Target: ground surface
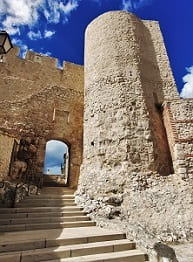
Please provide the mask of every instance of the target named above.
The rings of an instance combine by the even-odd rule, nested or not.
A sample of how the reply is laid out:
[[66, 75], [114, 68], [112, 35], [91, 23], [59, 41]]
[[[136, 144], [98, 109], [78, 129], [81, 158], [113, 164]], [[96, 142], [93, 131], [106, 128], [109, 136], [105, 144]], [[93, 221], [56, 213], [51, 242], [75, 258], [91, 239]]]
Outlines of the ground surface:
[[187, 242], [186, 244], [184, 244], [173, 246], [174, 250], [175, 249], [177, 257], [179, 261], [180, 262], [193, 262], [193, 243], [188, 244]]

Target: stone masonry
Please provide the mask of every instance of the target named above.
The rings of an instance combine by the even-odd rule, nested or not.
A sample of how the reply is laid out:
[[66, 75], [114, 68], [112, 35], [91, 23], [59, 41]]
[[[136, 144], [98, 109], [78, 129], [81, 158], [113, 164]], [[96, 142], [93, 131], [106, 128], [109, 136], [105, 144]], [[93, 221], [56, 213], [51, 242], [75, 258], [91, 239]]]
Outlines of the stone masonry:
[[[117, 11], [107, 13], [98, 17], [87, 27], [85, 45], [85, 102], [84, 125], [84, 143], [83, 160], [76, 199], [95, 220], [102, 226], [123, 228], [143, 246], [156, 261], [162, 261], [161, 257], [165, 256], [166, 261], [174, 261], [168, 253], [164, 255], [158, 248], [158, 242], [170, 243], [188, 241], [193, 241], [193, 224], [192, 220], [193, 206], [192, 191], [193, 187], [192, 178], [192, 122], [192, 109], [193, 101], [180, 99], [174, 80], [158, 23], [153, 21], [143, 21], [129, 13]], [[152, 242], [147, 244], [147, 239], [152, 239]]]
[[0, 157], [0, 180], [2, 180], [7, 177], [8, 173], [9, 174], [11, 159], [12, 151], [14, 142], [14, 138], [0, 133], [0, 148], [1, 152]]
[[[33, 156], [33, 161], [28, 165], [29, 173], [42, 173], [43, 169], [45, 153], [46, 142], [52, 139], [56, 139], [66, 143], [69, 147], [70, 153], [70, 166], [69, 185], [76, 188], [78, 179], [80, 166], [82, 159], [82, 132], [83, 104], [83, 68], [81, 66], [66, 62], [64, 62], [63, 69], [56, 68], [57, 59], [49, 57], [43, 56], [39, 54], [28, 51], [25, 60], [17, 57], [19, 50], [16, 46], [4, 57], [4, 61], [0, 65], [1, 86], [0, 89], [0, 129], [2, 135], [7, 133], [12, 137], [24, 141], [29, 141], [28, 146], [32, 145], [36, 147], [36, 152]], [[1, 168], [1, 177], [7, 176], [7, 168]], [[7, 154], [1, 154], [2, 161], [6, 162]], [[7, 147], [7, 151], [11, 154], [12, 148]], [[0, 137], [0, 139], [6, 142], [6, 138]]]
[[150, 256], [150, 261], [169, 262], [177, 262], [174, 252], [168, 245], [193, 241], [193, 180], [193, 99], [180, 99], [171, 70], [164, 43], [158, 23], [154, 21], [144, 21], [139, 19], [134, 15], [123, 11], [107, 12], [97, 18], [87, 27], [85, 43], [85, 65], [83, 74], [83, 67], [65, 61], [63, 69], [55, 68], [58, 60], [28, 51], [24, 60], [16, 56], [19, 50], [16, 46], [4, 58], [0, 66], [1, 85], [0, 90], [0, 180], [8, 180], [9, 173], [13, 166], [13, 156], [27, 163], [27, 175], [39, 174], [43, 172], [43, 166], [46, 142], [51, 139], [58, 139], [69, 145], [70, 161], [69, 186], [77, 189], [76, 194], [76, 201], [103, 227], [116, 227], [127, 232], [128, 238], [134, 238], [140, 246], [144, 248]]

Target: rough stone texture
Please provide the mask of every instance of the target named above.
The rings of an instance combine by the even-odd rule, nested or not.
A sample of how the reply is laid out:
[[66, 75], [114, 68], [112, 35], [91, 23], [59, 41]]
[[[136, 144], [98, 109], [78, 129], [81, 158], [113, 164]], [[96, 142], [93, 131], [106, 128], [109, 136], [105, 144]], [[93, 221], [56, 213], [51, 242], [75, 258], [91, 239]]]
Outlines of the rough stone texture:
[[189, 262], [193, 261], [193, 243], [184, 243], [180, 245], [176, 245], [172, 246], [174, 249], [176, 253], [177, 258], [179, 262]]
[[11, 159], [13, 146], [14, 144], [14, 138], [1, 133], [0, 134], [0, 152], [1, 150], [0, 157], [0, 181], [7, 177], [9, 173]]
[[[86, 34], [85, 65], [85, 103], [84, 128], [84, 157], [85, 161], [83, 162], [84, 174], [92, 172], [97, 174], [97, 169], [116, 173], [131, 168], [136, 170], [153, 171], [157, 171], [162, 174], [167, 174], [171, 173], [171, 160], [165, 132], [162, 120], [159, 112], [156, 107], [157, 104], [165, 98], [172, 97], [177, 97], [177, 90], [173, 88], [173, 79], [168, 72], [167, 77], [167, 81], [170, 85], [165, 85], [165, 78], [162, 80], [156, 53], [152, 44], [150, 32], [146, 26], [147, 22], [144, 24], [133, 15], [122, 12], [117, 12], [113, 13], [108, 13], [98, 18], [88, 26]], [[169, 62], [165, 53], [159, 57], [160, 64]], [[154, 27], [154, 22], [149, 22], [150, 26]], [[156, 29], [157, 31], [157, 23], [155, 23]], [[95, 165], [94, 169], [91, 165]], [[112, 164], [114, 167], [112, 171]], [[99, 29], [98, 35], [97, 28]]]
[[[37, 141], [37, 149], [35, 158], [31, 168], [31, 172], [43, 173], [43, 168], [46, 143], [48, 140], [55, 139], [65, 142], [69, 147], [70, 151], [69, 185], [76, 188], [78, 179], [80, 166], [82, 159], [82, 144], [83, 100], [83, 67], [81, 66], [65, 62], [63, 69], [56, 68], [57, 59], [47, 57], [28, 51], [25, 60], [16, 56], [18, 52], [17, 46], [6, 55], [5, 60], [1, 65], [0, 70], [1, 81], [0, 96], [0, 130], [18, 138], [18, 140], [27, 139]], [[32, 169], [36, 166], [36, 170]]]
[[[182, 145], [175, 139], [176, 135], [171, 122], [171, 111], [178, 112], [181, 102], [174, 81], [158, 24], [151, 21], [141, 21], [133, 15], [125, 12], [109, 12], [94, 20], [88, 27], [86, 31], [85, 62], [85, 102], [84, 125], [84, 142], [83, 161], [76, 200], [80, 204], [99, 222], [102, 220], [105, 225], [110, 227], [114, 221], [118, 220], [117, 227], [124, 225], [130, 235], [138, 241], [143, 238], [143, 246], [148, 250], [148, 244], [149, 235], [153, 235], [157, 240], [153, 242], [158, 249], [162, 258], [153, 261], [177, 261], [172, 252], [164, 259], [167, 247], [159, 246], [158, 242], [192, 241], [193, 237], [193, 223], [192, 219], [193, 207], [192, 191], [193, 187], [191, 180], [186, 177], [187, 172], [183, 169], [186, 164], [183, 157]], [[183, 129], [181, 136], [187, 139], [188, 133], [187, 129], [179, 125], [178, 132]], [[167, 100], [174, 101], [170, 103], [171, 110], [167, 108], [165, 104]], [[136, 225], [140, 226], [144, 230], [137, 230]], [[187, 113], [187, 117], [189, 120], [191, 115]], [[186, 176], [178, 176], [184, 172]], [[148, 238], [145, 242], [145, 234]]]
[[5, 182], [1, 183], [0, 192], [0, 207], [14, 207], [15, 204], [18, 203], [28, 195], [38, 193], [38, 189], [37, 186], [33, 185], [30, 185], [22, 183], [14, 183], [10, 181], [3, 181]]
[[[86, 31], [85, 66], [84, 137], [84, 149], [82, 144], [83, 124], [83, 70], [81, 66], [65, 63], [62, 70], [55, 67], [58, 60], [28, 51], [25, 59], [21, 59], [16, 56], [18, 49], [14, 48], [1, 64], [0, 73], [2, 84], [0, 90], [0, 130], [18, 139], [18, 147], [12, 149], [16, 160], [27, 162], [27, 175], [42, 174], [46, 142], [51, 139], [57, 139], [64, 142], [69, 146], [70, 156], [70, 175], [69, 183], [70, 187], [77, 187], [83, 149], [83, 160], [77, 193], [76, 200], [101, 226], [121, 228], [128, 232], [128, 237], [134, 238], [151, 256], [151, 261], [168, 262], [177, 262], [174, 251], [167, 244], [193, 240], [193, 222], [192, 217], [193, 209], [192, 184], [193, 172], [193, 100], [180, 100], [174, 81], [158, 23], [153, 21], [142, 21], [133, 15], [126, 12], [116, 11], [107, 13], [94, 20], [88, 27]], [[7, 164], [11, 149], [11, 143], [5, 157]]]
[[182, 99], [180, 100], [165, 101], [163, 108], [164, 108], [163, 114], [164, 118], [165, 125], [171, 152], [175, 173], [180, 175], [184, 179], [193, 179], [193, 99]]

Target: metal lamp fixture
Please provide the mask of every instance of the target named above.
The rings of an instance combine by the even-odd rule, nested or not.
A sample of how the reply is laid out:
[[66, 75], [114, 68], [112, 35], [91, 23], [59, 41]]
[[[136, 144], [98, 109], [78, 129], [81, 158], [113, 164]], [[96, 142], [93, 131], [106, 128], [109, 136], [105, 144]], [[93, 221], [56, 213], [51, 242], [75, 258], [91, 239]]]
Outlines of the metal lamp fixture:
[[1, 31], [0, 34], [0, 54], [5, 54], [9, 52], [9, 51], [13, 46], [11, 42], [11, 40], [7, 32], [5, 31]]

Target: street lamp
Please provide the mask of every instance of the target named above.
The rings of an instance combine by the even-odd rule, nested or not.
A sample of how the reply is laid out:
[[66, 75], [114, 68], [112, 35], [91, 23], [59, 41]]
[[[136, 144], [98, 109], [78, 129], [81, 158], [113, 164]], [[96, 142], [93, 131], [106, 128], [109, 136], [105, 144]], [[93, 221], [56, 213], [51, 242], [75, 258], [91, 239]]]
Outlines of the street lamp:
[[0, 34], [0, 55], [2, 55], [8, 53], [9, 51], [13, 46], [11, 42], [11, 40], [7, 32], [5, 31], [1, 31]]

